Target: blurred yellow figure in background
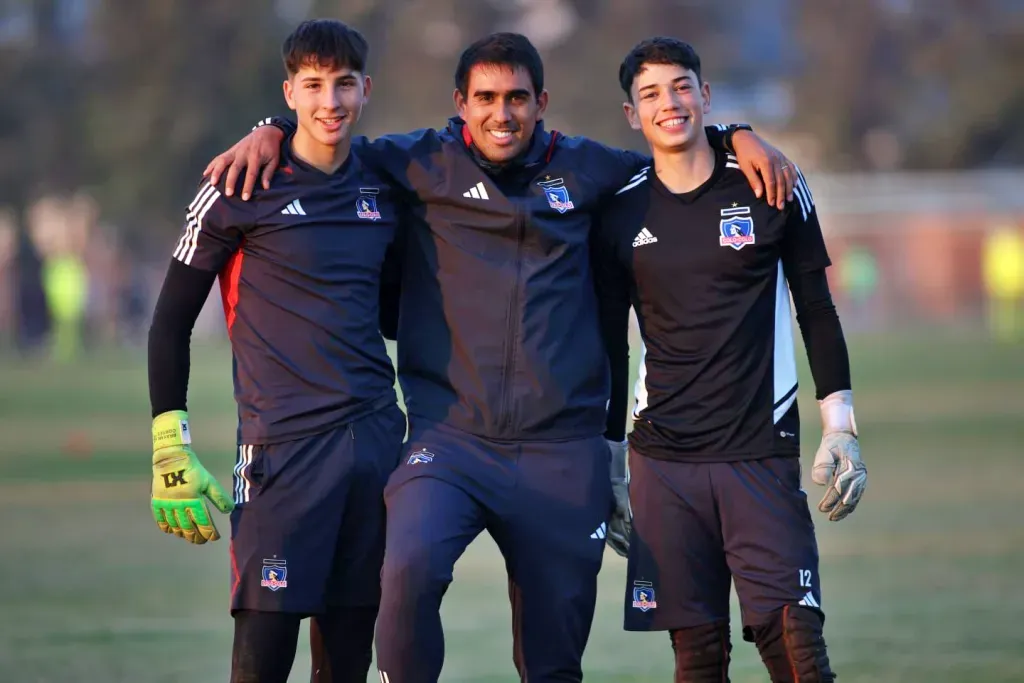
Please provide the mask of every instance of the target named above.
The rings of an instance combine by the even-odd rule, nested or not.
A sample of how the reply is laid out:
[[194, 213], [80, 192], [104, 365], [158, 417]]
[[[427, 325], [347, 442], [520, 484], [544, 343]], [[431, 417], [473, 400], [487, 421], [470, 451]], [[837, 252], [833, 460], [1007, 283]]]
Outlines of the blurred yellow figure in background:
[[82, 324], [85, 312], [88, 289], [88, 278], [86, 268], [82, 260], [73, 254], [60, 254], [47, 257], [43, 266], [43, 285], [52, 321], [52, 347], [55, 360], [63, 362], [73, 361], [82, 349]]
[[1021, 309], [1024, 302], [1024, 233], [1012, 226], [1001, 226], [988, 234], [985, 239], [982, 255], [982, 267], [985, 290], [988, 298], [988, 313], [987, 320], [990, 333], [995, 340], [1007, 342], [1019, 339], [1024, 325], [1024, 313]]

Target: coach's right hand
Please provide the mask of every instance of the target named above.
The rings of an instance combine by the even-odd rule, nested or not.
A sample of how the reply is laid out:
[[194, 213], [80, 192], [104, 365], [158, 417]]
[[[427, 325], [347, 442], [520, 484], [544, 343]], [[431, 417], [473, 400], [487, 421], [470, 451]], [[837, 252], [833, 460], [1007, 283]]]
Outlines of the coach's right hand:
[[204, 171], [204, 177], [209, 176], [211, 184], [216, 186], [222, 173], [227, 169], [225, 180], [225, 196], [232, 196], [240, 173], [244, 167], [245, 173], [241, 197], [245, 201], [251, 197], [260, 169], [263, 189], [269, 189], [270, 181], [278, 166], [280, 159], [280, 148], [284, 135], [283, 131], [272, 125], [266, 125], [262, 122], [245, 137], [229, 149], [213, 159]]
[[632, 521], [632, 517], [628, 491], [627, 442], [606, 441], [611, 453], [611, 481], [614, 498], [614, 508], [608, 524], [607, 537], [607, 543], [616, 553], [623, 557], [627, 557], [629, 545]]

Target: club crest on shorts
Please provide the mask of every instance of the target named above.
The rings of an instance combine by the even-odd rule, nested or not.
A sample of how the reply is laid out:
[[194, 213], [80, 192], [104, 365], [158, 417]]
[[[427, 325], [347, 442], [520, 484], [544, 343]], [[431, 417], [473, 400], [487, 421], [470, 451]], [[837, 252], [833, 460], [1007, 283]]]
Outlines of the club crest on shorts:
[[750, 207], [732, 207], [720, 210], [721, 217], [720, 224], [720, 246], [729, 246], [736, 250], [740, 249], [744, 246], [755, 243], [754, 222], [750, 214]]
[[356, 201], [357, 215], [358, 218], [370, 220], [378, 220], [382, 219], [377, 206], [376, 196], [380, 191], [376, 188], [360, 188], [360, 193], [359, 197]]
[[550, 207], [563, 214], [570, 210], [574, 209], [574, 205], [562, 178], [558, 178], [538, 182], [537, 184], [543, 189], [547, 201]]
[[652, 582], [644, 581], [634, 581], [633, 594], [633, 608], [638, 609], [644, 612], [657, 608], [657, 604]]
[[434, 459], [435, 455], [424, 448], [419, 449], [419, 450], [412, 452], [408, 458], [407, 463], [409, 465], [413, 465], [423, 463], [430, 463]]
[[261, 587], [267, 588], [272, 591], [276, 591], [287, 587], [287, 570], [286, 561], [282, 559], [273, 558], [263, 560]]

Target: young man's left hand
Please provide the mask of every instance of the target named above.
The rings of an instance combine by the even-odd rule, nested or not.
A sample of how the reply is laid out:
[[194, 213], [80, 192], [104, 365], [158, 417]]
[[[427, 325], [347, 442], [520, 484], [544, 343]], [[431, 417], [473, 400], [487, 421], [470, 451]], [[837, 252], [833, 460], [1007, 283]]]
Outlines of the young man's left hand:
[[795, 165], [779, 150], [766, 142], [750, 130], [738, 130], [733, 133], [731, 144], [735, 152], [740, 169], [745, 175], [758, 198], [764, 197], [770, 206], [774, 206], [780, 210], [784, 209], [786, 201], [793, 201], [797, 175]]

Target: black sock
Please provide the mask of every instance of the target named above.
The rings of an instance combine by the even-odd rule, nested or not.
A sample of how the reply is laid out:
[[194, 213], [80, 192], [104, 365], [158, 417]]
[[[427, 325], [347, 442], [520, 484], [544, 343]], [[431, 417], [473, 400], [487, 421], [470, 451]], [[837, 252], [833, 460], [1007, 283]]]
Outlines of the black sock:
[[230, 683], [287, 683], [295, 656], [301, 618], [298, 614], [241, 610], [234, 614], [234, 640]]
[[335, 607], [329, 607], [327, 613], [316, 617], [323, 649], [329, 666], [329, 673], [325, 676], [323, 672], [316, 678], [317, 658], [314, 656], [314, 680], [318, 683], [365, 683], [371, 665], [374, 630], [378, 608], [374, 606]]

